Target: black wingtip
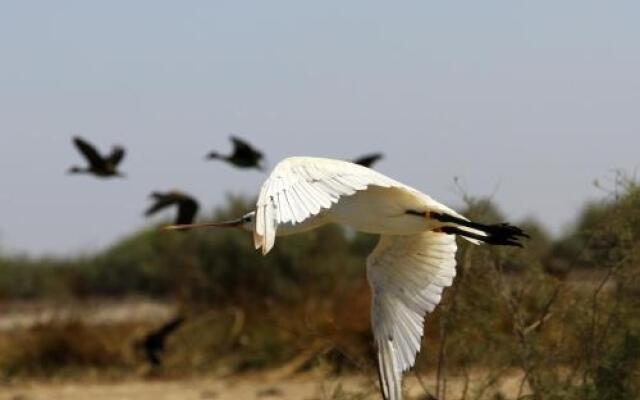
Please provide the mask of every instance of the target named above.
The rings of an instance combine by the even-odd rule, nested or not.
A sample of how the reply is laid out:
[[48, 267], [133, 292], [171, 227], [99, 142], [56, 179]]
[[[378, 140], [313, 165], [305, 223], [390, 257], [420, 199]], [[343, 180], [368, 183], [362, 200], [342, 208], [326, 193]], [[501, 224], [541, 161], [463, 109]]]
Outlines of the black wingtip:
[[453, 223], [457, 225], [474, 229], [483, 232], [485, 235], [476, 234], [457, 227], [446, 226], [441, 228], [442, 232], [460, 235], [494, 245], [503, 245], [507, 246], [524, 247], [519, 240], [531, 238], [530, 236], [520, 228], [507, 223], [491, 224], [490, 225], [477, 223], [455, 216], [446, 213], [430, 212], [429, 217], [444, 223]]
[[502, 224], [485, 225], [482, 230], [488, 235], [480, 240], [489, 244], [511, 246], [523, 248], [523, 244], [519, 241], [521, 240], [530, 238], [530, 236], [520, 228], [506, 223], [500, 223]]

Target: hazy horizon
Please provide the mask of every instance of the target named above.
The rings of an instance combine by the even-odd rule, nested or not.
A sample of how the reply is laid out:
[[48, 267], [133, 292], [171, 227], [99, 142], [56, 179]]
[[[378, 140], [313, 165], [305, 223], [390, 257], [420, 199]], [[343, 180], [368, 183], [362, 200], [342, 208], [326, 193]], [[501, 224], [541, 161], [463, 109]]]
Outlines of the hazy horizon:
[[[178, 188], [199, 197], [205, 212], [222, 203], [227, 193], [256, 194], [266, 174], [234, 169], [220, 162], [204, 162], [208, 150], [230, 151], [229, 134], [238, 134], [266, 152], [270, 165], [289, 155], [313, 155], [348, 159], [376, 150], [386, 154], [376, 169], [456, 208], [462, 203], [452, 180], [458, 176], [472, 196], [492, 196], [511, 221], [534, 216], [556, 235], [574, 219], [586, 201], [604, 195], [592, 185], [593, 179], [607, 179], [617, 167], [632, 173], [640, 166], [640, 41], [640, 3], [583, 1], [518, 3], [492, 1], [467, 4], [409, 2], [395, 5], [373, 2], [204, 2], [24, 2], [0, 5], [0, 183], [0, 251], [60, 255], [95, 251], [140, 227], [171, 216], [171, 211], [147, 222], [142, 216], [151, 191]], [[126, 145], [128, 152], [121, 168], [129, 177], [120, 181], [65, 175], [69, 166], [84, 162], [71, 144], [71, 136], [81, 134], [105, 152], [114, 144]]]

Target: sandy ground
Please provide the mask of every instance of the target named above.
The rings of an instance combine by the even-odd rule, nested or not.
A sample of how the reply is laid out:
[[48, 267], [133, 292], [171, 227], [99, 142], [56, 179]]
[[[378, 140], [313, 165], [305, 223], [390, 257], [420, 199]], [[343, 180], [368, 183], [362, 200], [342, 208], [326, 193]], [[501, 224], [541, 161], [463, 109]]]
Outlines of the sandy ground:
[[[350, 376], [330, 378], [320, 372], [292, 376], [284, 380], [275, 380], [272, 374], [234, 376], [230, 378], [154, 379], [133, 378], [120, 382], [72, 381], [51, 382], [31, 381], [0, 385], [0, 400], [128, 400], [232, 400], [241, 399], [326, 400], [356, 400], [381, 399], [377, 386], [377, 377]], [[27, 328], [40, 324], [68, 319], [80, 320], [90, 324], [106, 324], [132, 320], [150, 322], [164, 320], [175, 313], [175, 305], [141, 299], [127, 302], [86, 302], [81, 306], [75, 303], [58, 305], [31, 303], [0, 304], [0, 332]], [[467, 386], [463, 377], [450, 377], [447, 382], [447, 400], [460, 399], [466, 386], [469, 399], [476, 398], [475, 394], [484, 387], [487, 377], [483, 371], [473, 371]], [[421, 385], [413, 374], [408, 373], [404, 385], [408, 400], [422, 400], [428, 398], [422, 384], [431, 392], [435, 393], [435, 375], [424, 376]], [[485, 392], [483, 398], [491, 398], [497, 389], [508, 398], [516, 398], [521, 388], [522, 376], [515, 372], [502, 375], [498, 387]]]
[[39, 324], [72, 320], [77, 320], [89, 325], [110, 324], [135, 321], [136, 322], [154, 322], [163, 321], [171, 317], [175, 313], [176, 305], [144, 299], [127, 299], [122, 301], [91, 300], [82, 302], [70, 302], [58, 304], [47, 302], [14, 302], [0, 303], [0, 331], [9, 331], [17, 329], [27, 329]]
[[[206, 379], [130, 381], [111, 383], [58, 382], [52, 383], [33, 382], [8, 385], [0, 388], [0, 400], [129, 400], [206, 400], [261, 399], [304, 400], [355, 399], [381, 399], [374, 377], [349, 376], [331, 379], [314, 374], [295, 377], [284, 381], [274, 382], [259, 376], [244, 376], [225, 380], [215, 379]], [[509, 374], [500, 382], [499, 389], [508, 398], [515, 398], [520, 387], [521, 375]], [[423, 388], [414, 376], [408, 376], [405, 380], [407, 399], [427, 399]], [[447, 399], [461, 399], [465, 380], [459, 377], [449, 379], [447, 386]], [[473, 394], [482, 386], [482, 377], [476, 372], [468, 392], [468, 398], [474, 398]], [[435, 393], [435, 377], [427, 376], [422, 379], [429, 391]], [[488, 398], [496, 391], [486, 391], [484, 398]]]

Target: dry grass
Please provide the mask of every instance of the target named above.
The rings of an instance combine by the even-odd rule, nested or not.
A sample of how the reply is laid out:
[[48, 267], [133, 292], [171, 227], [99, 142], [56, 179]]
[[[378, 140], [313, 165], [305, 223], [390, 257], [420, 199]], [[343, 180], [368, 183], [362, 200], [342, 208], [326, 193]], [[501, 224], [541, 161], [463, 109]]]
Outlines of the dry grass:
[[138, 336], [144, 327], [137, 323], [125, 323], [106, 325], [87, 325], [80, 321], [61, 321], [47, 324], [39, 324], [28, 328], [0, 334], [0, 366], [6, 378], [25, 376], [35, 376], [47, 378], [65, 376], [92, 375], [98, 373], [108, 375], [113, 372], [129, 370], [133, 364], [134, 355], [129, 344]]
[[[225, 378], [190, 378], [178, 380], [124, 380], [116, 382], [25, 382], [0, 388], [0, 400], [27, 399], [31, 400], [50, 399], [81, 400], [87, 399], [122, 400], [215, 400], [251, 399], [314, 400], [377, 400], [381, 397], [373, 380], [359, 375], [345, 375], [327, 378], [326, 374], [316, 371], [281, 380], [266, 379], [263, 375], [251, 374]], [[482, 399], [494, 399], [500, 396], [511, 398], [517, 394], [522, 376], [516, 371], [507, 371], [493, 390], [485, 390], [481, 387], [488, 373], [479, 370], [473, 372], [473, 384], [465, 389], [465, 379], [461, 376], [452, 376], [447, 391], [448, 398], [460, 398], [465, 390], [472, 393], [483, 391]], [[420, 382], [415, 376], [409, 376], [405, 383], [406, 400], [424, 400], [428, 398], [422, 384], [432, 389], [435, 385], [436, 376], [431, 374], [420, 377]]]
[[[598, 207], [588, 209], [575, 234], [553, 243], [538, 230], [525, 250], [461, 246], [455, 284], [447, 290], [439, 307], [427, 319], [423, 349], [416, 362], [416, 371], [426, 372], [429, 381], [421, 391], [445, 399], [511, 398], [612, 400], [637, 397], [640, 392], [640, 233], [640, 190], [633, 185]], [[351, 236], [333, 226], [304, 235], [283, 239], [268, 257], [258, 257], [246, 243], [246, 237], [234, 234], [159, 237], [150, 232], [135, 236], [110, 250], [85, 269], [69, 270], [79, 274], [70, 293], [110, 293], [113, 298], [134, 291], [176, 299], [187, 322], [168, 339], [163, 368], [153, 371], [154, 378], [212, 377], [229, 383], [229, 376], [245, 380], [249, 374], [268, 372], [269, 379], [280, 382], [310, 371], [322, 371], [321, 383], [339, 376], [375, 376], [369, 313], [369, 291], [363, 272], [363, 259], [373, 244], [369, 236]], [[87, 314], [80, 312], [61, 319], [52, 318], [18, 329], [0, 330], [0, 369], [7, 380], [15, 382], [33, 377], [70, 380], [89, 377], [100, 380], [144, 375], [144, 362], [134, 349], [136, 341], [146, 332], [163, 323], [166, 317], [143, 321], [129, 316], [123, 319], [95, 318], [99, 313], [96, 308]], [[502, 220], [495, 209], [487, 211], [488, 202], [469, 202], [469, 216], [483, 221]], [[364, 398], [370, 391], [350, 391], [337, 385], [318, 394], [319, 398]], [[5, 269], [5, 284], [11, 284], [11, 273], [20, 269], [15, 266]], [[20, 293], [32, 293], [33, 286], [26, 281]], [[367, 388], [376, 388], [373, 379], [367, 379]]]

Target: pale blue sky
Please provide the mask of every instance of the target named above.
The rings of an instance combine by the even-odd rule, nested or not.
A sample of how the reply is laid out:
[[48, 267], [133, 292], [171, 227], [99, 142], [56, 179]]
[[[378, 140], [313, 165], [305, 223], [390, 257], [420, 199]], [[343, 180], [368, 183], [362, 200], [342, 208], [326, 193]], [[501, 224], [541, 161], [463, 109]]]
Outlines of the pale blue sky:
[[[472, 195], [492, 195], [512, 220], [534, 215], [557, 233], [573, 219], [584, 200], [602, 195], [590, 183], [618, 167], [633, 171], [640, 163], [640, 3], [633, 1], [517, 1], [447, 2], [423, 1], [387, 2], [372, 1], [75, 1], [17, 1], [0, 3], [0, 249], [38, 254], [66, 254], [95, 251], [148, 222], [141, 217], [150, 190], [178, 187], [198, 196], [208, 208], [221, 203], [226, 193], [256, 193], [264, 175], [201, 160], [209, 149], [227, 150], [229, 132], [244, 136], [266, 151], [272, 163], [288, 155], [317, 155], [348, 158], [374, 150], [388, 154], [378, 169], [392, 177], [412, 185], [455, 207], [462, 203], [452, 184], [453, 176], [462, 177]], [[69, 141], [78, 132], [104, 148], [120, 142], [130, 150], [123, 165], [127, 180], [102, 181], [64, 175], [68, 166], [81, 161]]]

